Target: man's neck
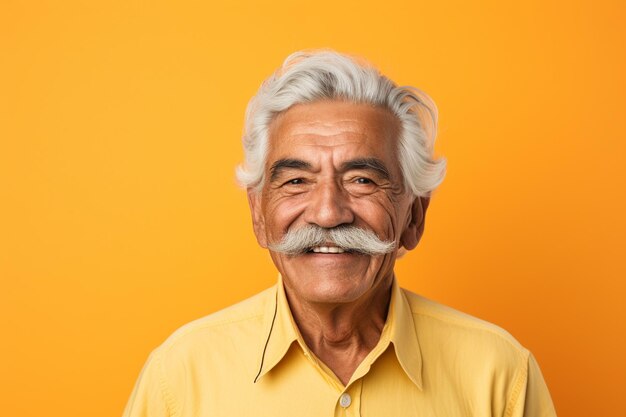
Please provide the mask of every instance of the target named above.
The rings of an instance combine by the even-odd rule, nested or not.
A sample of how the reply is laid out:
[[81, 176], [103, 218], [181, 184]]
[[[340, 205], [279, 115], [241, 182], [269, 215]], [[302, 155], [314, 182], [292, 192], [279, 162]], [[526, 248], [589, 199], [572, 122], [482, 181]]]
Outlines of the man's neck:
[[375, 347], [379, 340], [386, 320], [391, 294], [391, 281], [372, 292], [371, 296], [350, 304], [327, 304], [300, 302], [295, 302], [296, 298], [289, 296], [289, 290], [285, 288], [291, 311], [297, 326], [307, 346], [339, 379], [345, 386], [359, 365], [371, 350]]

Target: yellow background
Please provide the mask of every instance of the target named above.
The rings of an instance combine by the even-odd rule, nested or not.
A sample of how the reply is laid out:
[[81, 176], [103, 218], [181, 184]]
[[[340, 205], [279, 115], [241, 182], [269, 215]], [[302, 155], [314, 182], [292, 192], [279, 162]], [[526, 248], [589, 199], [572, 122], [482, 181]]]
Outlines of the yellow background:
[[507, 2], [499, 1], [283, 1], [1, 1], [0, 17], [0, 414], [8, 416], [119, 416], [147, 354], [178, 326], [240, 300], [274, 283], [276, 275], [268, 255], [255, 246], [244, 192], [236, 188], [232, 170], [242, 157], [240, 141], [244, 107], [261, 82], [294, 49], [326, 47], [365, 56], [399, 83], [416, 85], [428, 92], [439, 105], [441, 120], [437, 154], [448, 157], [449, 175], [431, 203], [424, 240], [396, 267], [402, 286], [505, 327], [536, 354], [561, 416], [609, 416], [621, 413], [626, 380], [625, 187], [626, 14], [623, 1], [588, 0]]

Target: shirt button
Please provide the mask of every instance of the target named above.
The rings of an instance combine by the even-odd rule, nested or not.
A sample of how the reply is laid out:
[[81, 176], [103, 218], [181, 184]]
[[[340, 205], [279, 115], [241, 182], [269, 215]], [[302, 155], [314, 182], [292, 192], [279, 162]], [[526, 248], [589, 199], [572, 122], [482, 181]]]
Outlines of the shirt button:
[[347, 393], [343, 393], [340, 397], [340, 405], [344, 408], [346, 408], [350, 406], [351, 402], [351, 396]]

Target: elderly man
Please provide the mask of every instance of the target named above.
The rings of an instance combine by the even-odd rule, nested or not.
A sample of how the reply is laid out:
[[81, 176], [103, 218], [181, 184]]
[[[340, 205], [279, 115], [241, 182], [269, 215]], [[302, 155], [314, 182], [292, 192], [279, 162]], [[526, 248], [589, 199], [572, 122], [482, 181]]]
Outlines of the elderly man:
[[127, 417], [195, 416], [440, 416], [519, 416], [548, 417], [556, 414], [537, 364], [532, 355], [504, 330], [399, 288], [392, 271], [399, 252], [415, 249], [421, 237], [430, 194], [442, 180], [446, 163], [432, 158], [437, 113], [432, 102], [417, 89], [399, 87], [367, 64], [337, 53], [326, 51], [291, 55], [280, 69], [263, 84], [248, 106], [244, 139], [245, 163], [238, 169], [238, 178], [247, 190], [254, 229], [259, 245], [268, 249], [280, 275], [277, 285], [243, 302], [184, 326], [152, 353], [143, 370], [124, 413]]

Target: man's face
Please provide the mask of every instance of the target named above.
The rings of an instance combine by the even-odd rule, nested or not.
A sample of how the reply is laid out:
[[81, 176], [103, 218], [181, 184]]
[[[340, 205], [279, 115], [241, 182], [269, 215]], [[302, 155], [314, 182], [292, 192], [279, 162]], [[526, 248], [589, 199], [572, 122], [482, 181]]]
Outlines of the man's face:
[[[382, 240], [396, 242], [397, 248], [413, 249], [417, 245], [423, 229], [424, 211], [428, 200], [415, 198], [404, 188], [397, 153], [400, 122], [389, 110], [366, 105], [337, 101], [320, 101], [312, 103], [296, 105], [278, 116], [270, 126], [269, 148], [265, 168], [265, 182], [261, 192], [248, 191], [255, 232], [260, 245], [267, 248], [269, 244], [278, 243], [288, 231], [308, 225], [315, 225], [326, 228], [349, 225], [373, 231]], [[393, 266], [397, 253], [397, 249], [385, 255], [368, 255], [348, 251], [343, 253], [323, 253], [310, 251], [296, 256], [270, 251], [273, 261], [283, 277], [288, 294], [311, 303], [350, 303], [388, 287], [393, 277]]]

